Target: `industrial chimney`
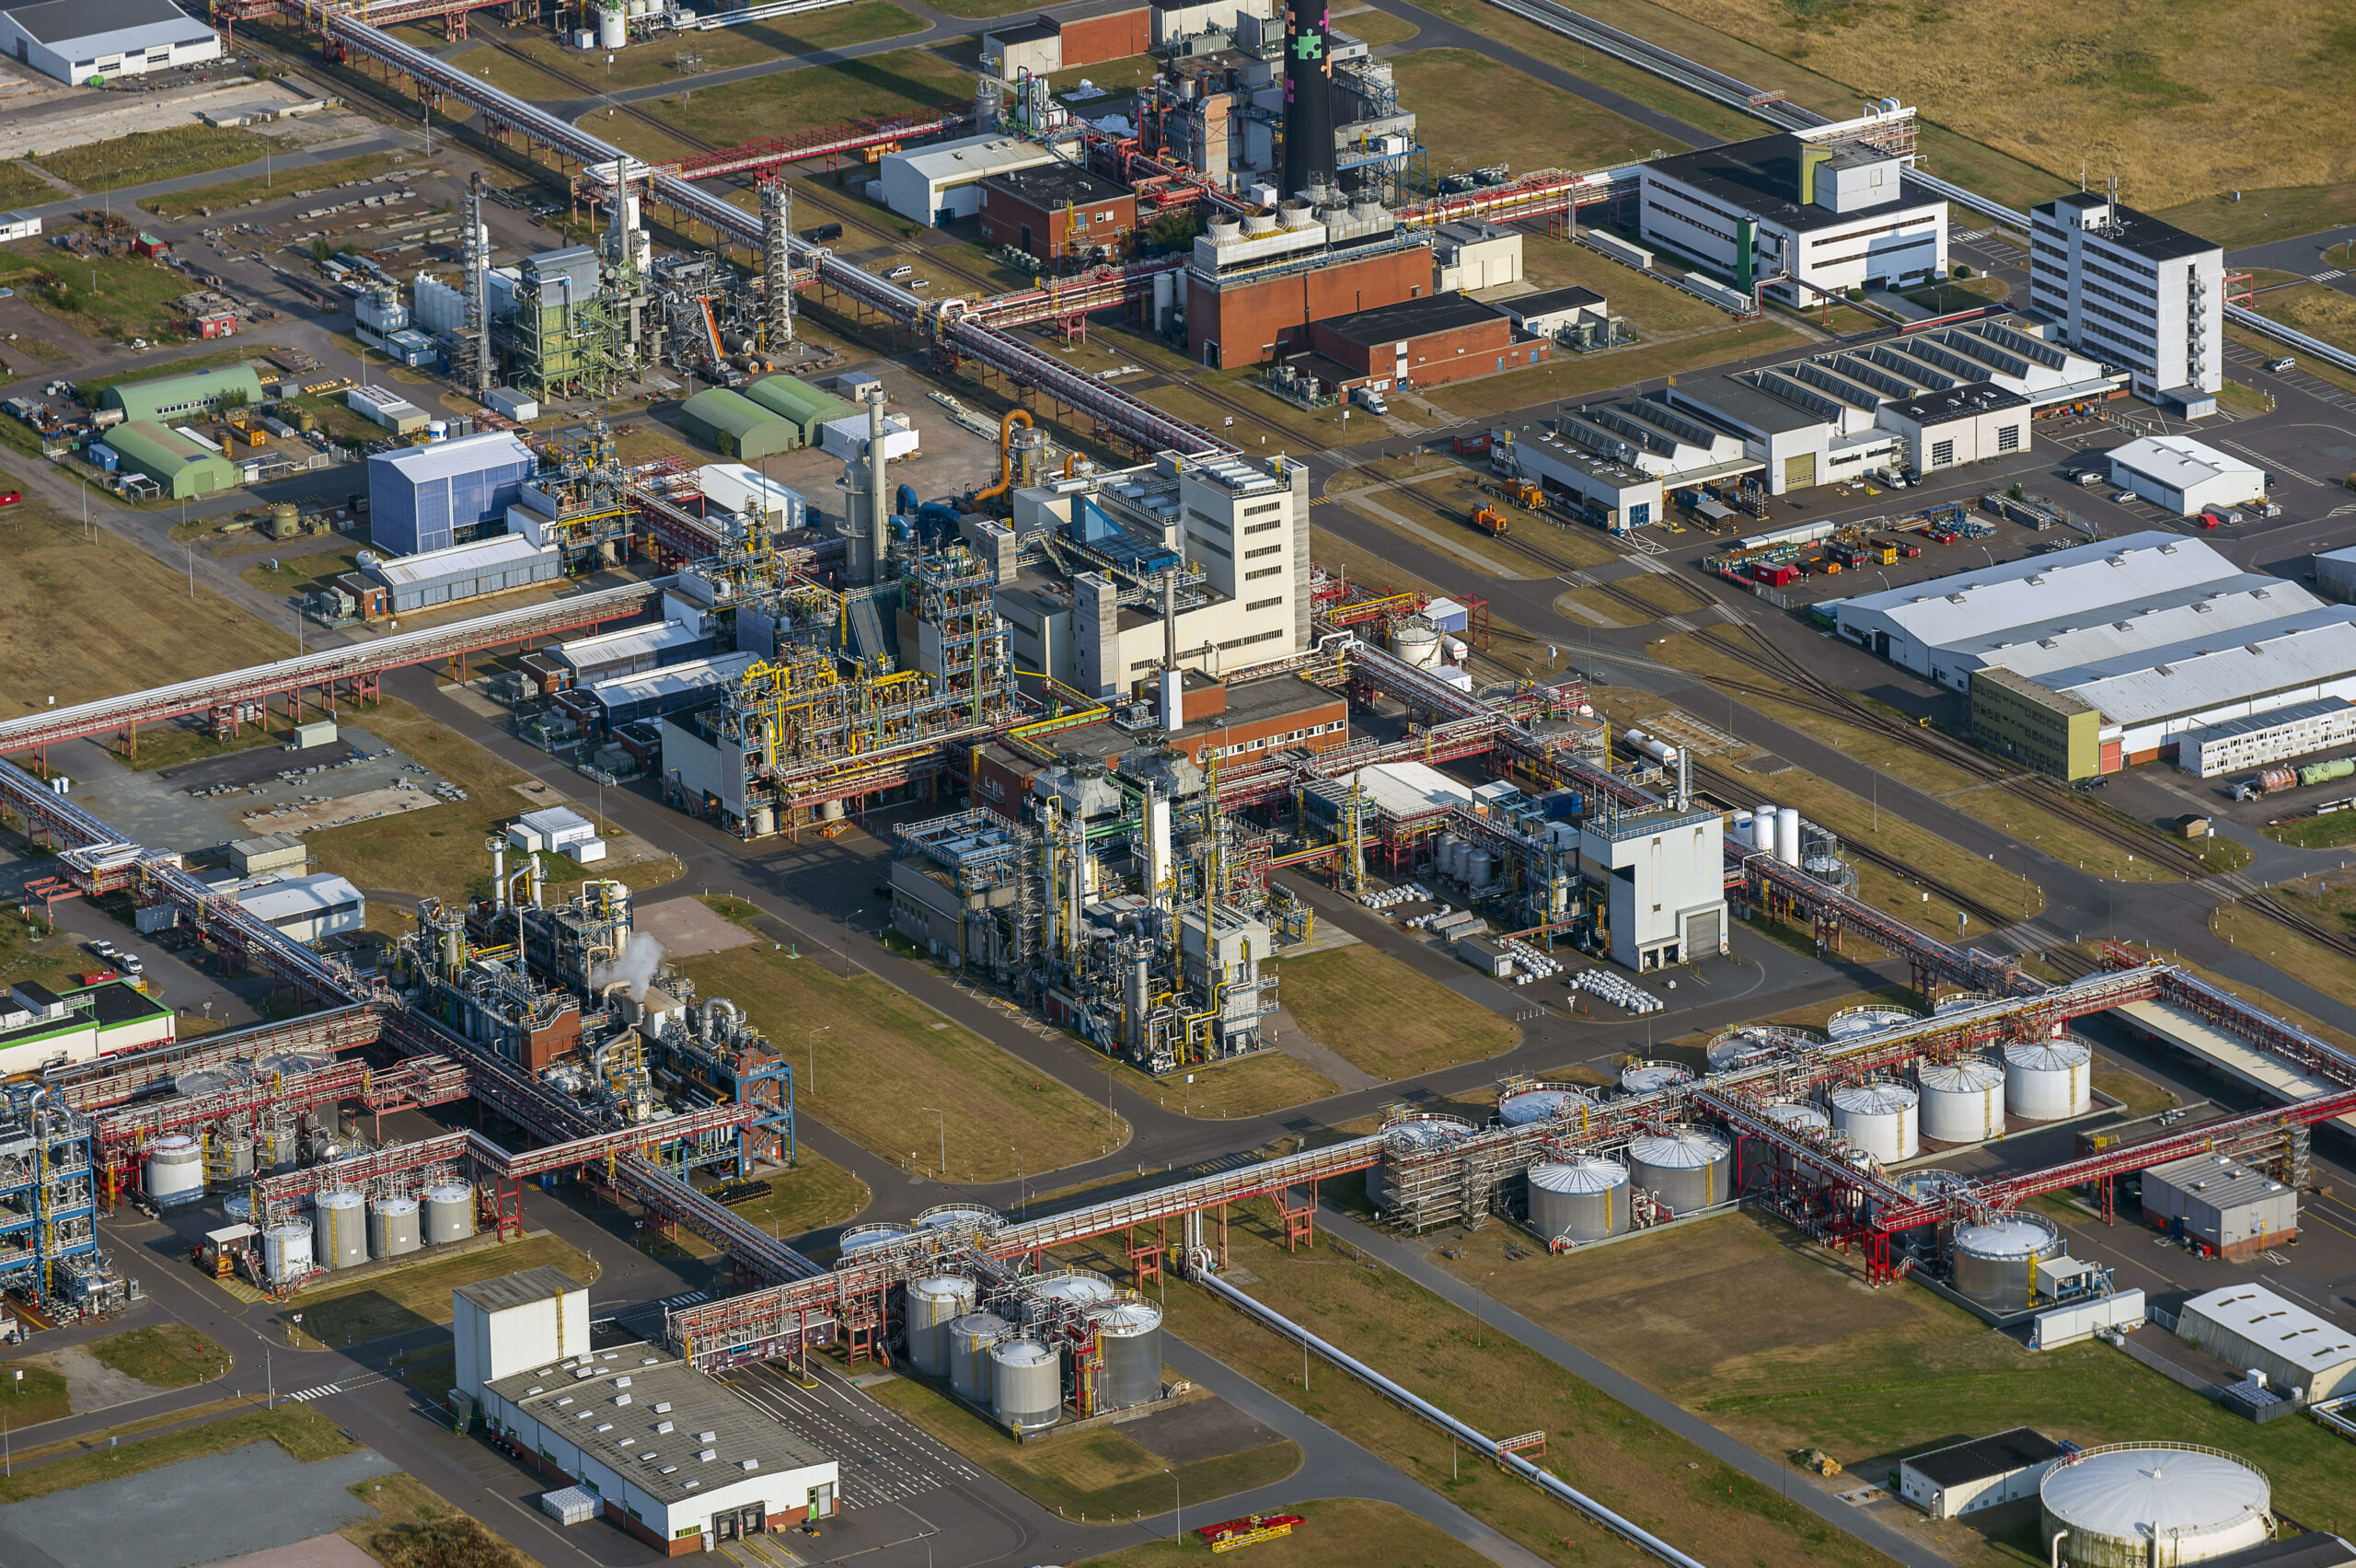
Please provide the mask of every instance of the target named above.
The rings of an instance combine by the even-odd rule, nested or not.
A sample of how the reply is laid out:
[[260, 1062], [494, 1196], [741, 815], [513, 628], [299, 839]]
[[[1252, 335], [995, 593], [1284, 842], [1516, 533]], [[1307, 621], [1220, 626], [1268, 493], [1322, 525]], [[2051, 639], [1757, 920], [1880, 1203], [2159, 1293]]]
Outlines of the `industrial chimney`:
[[1333, 188], [1337, 182], [1333, 115], [1328, 0], [1287, 0], [1284, 75], [1284, 156], [1282, 194], [1287, 197], [1301, 196], [1314, 189]]

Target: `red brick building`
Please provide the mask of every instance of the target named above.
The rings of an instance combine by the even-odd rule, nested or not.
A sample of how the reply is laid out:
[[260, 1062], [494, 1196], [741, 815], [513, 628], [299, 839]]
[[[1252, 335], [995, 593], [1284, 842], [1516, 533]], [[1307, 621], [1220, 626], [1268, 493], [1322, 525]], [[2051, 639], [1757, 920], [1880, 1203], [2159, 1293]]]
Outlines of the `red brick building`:
[[1146, 54], [1152, 46], [1150, 11], [1145, 6], [1110, 8], [1090, 16], [1059, 19], [1043, 13], [1027, 21], [1008, 20], [990, 29], [984, 36], [980, 52], [981, 63], [991, 73], [1011, 81], [1025, 71], [1039, 75]]
[[1121, 259], [1133, 250], [1138, 223], [1136, 196], [1129, 190], [1095, 174], [1063, 164], [1052, 164], [997, 176], [984, 182], [979, 211], [980, 236], [986, 245], [1012, 247], [1049, 263]]
[[1460, 294], [1435, 298], [1410, 300], [1314, 323], [1308, 345], [1317, 353], [1376, 385], [1430, 386], [1546, 361], [1552, 345], [1541, 339], [1518, 339], [1511, 318], [1504, 311]]
[[1188, 277], [1186, 305], [1190, 358], [1223, 369], [1272, 362], [1284, 352], [1311, 348], [1311, 324], [1426, 297], [1433, 279], [1431, 250], [1426, 246], [1411, 246], [1354, 258], [1341, 256], [1322, 266], [1218, 283], [1196, 274]]

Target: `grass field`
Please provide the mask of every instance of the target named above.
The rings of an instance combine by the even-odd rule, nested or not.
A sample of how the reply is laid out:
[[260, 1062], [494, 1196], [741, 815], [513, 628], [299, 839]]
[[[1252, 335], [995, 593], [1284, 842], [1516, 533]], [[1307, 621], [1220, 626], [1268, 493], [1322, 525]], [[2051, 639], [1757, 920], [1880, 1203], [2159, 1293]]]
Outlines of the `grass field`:
[[[1189, 1507], [1279, 1481], [1299, 1467], [1300, 1452], [1293, 1443], [1281, 1441], [1167, 1469], [1162, 1461], [1116, 1429], [1094, 1429], [1022, 1444], [929, 1383], [905, 1377], [868, 1386], [866, 1391], [1010, 1485], [1071, 1519], [1105, 1523], [1168, 1510], [1176, 1486]], [[1220, 1516], [1214, 1512], [1201, 1516], [1207, 1521]]]
[[2356, 298], [2321, 284], [2303, 283], [2292, 287], [2268, 291], [2256, 296], [2258, 308], [2264, 316], [2346, 351], [2356, 352]]
[[788, 1057], [798, 1070], [797, 1104], [807, 1113], [861, 1146], [927, 1173], [939, 1173], [944, 1143], [950, 1180], [990, 1182], [1045, 1171], [1117, 1147], [1128, 1137], [1128, 1126], [1081, 1092], [1048, 1077], [873, 974], [839, 975], [814, 957], [791, 958], [757, 943], [684, 961], [679, 966], [707, 996], [729, 996]]
[[0, 908], [0, 986], [28, 980], [55, 986], [75, 973], [87, 969], [93, 961], [70, 938], [52, 932], [40, 936], [17, 907]]
[[1345, 14], [1332, 13], [1333, 30], [1364, 41], [1371, 48], [1404, 41], [1421, 30], [1415, 22], [1368, 6]]
[[2120, 1101], [2130, 1115], [2142, 1116], [2171, 1109], [2181, 1101], [2178, 1095], [2139, 1074], [2121, 1068], [2098, 1066], [2092, 1077], [2092, 1086], [2096, 1091]]
[[45, 1364], [29, 1359], [12, 1361], [11, 1369], [21, 1373], [21, 1379], [11, 1381], [8, 1392], [0, 1396], [6, 1403], [8, 1426], [12, 1429], [28, 1427], [73, 1414], [68, 1384], [64, 1377]]
[[[1819, 1446], [1864, 1482], [1877, 1482], [1900, 1455], [1963, 1435], [2027, 1424], [2053, 1437], [2087, 1445], [2154, 1436], [2222, 1447], [2257, 1461], [2273, 1482], [2277, 1506], [2312, 1527], [2344, 1531], [2356, 1517], [2347, 1448], [2306, 1422], [2254, 1425], [2096, 1342], [2035, 1354], [1926, 1291], [1906, 1286], [1865, 1289], [1852, 1263], [1807, 1248], [1777, 1221], [1744, 1213], [1702, 1222], [1668, 1236], [1617, 1244], [1566, 1262], [1542, 1254], [1510, 1259], [1496, 1238], [1473, 1236], [1452, 1260], [1435, 1248], [1431, 1260], [1769, 1454]], [[1936, 1545], [1966, 1563], [2015, 1560], [1977, 1550], [1977, 1530], [1939, 1531]]]
[[354, 1445], [341, 1435], [334, 1422], [307, 1405], [289, 1401], [274, 1411], [254, 1408], [191, 1428], [64, 1458], [0, 1480], [0, 1503], [17, 1502], [133, 1475], [257, 1441], [275, 1440], [297, 1461], [309, 1462], [351, 1452]]
[[[1394, 57], [1392, 63], [1403, 101], [1417, 106], [1418, 137], [1429, 150], [1434, 170], [1465, 170], [1503, 162], [1518, 175], [1548, 167], [1582, 170], [1647, 156], [1664, 140], [1658, 134], [1585, 99], [1463, 49], [1425, 49]], [[1671, 143], [1667, 151], [1684, 151], [1683, 143]]]
[[[551, 37], [525, 35], [517, 46], [531, 57], [603, 86], [630, 88], [805, 55], [923, 29], [924, 24], [889, 0], [858, 0], [853, 4], [811, 14], [669, 37], [659, 42], [634, 45], [617, 53], [609, 73], [603, 65], [604, 55], [572, 49]], [[680, 56], [690, 53], [701, 60], [698, 66], [682, 65]]]
[[[1465, 1312], [1329, 1237], [1304, 1252], [1288, 1252], [1275, 1235], [1272, 1210], [1247, 1205], [1230, 1231], [1230, 1262], [1258, 1277], [1249, 1293], [1486, 1433], [1500, 1435], [1543, 1429], [1550, 1439], [1543, 1463], [1636, 1523], [1715, 1562], [1788, 1565], [1877, 1562], [1873, 1554]], [[1311, 1366], [1305, 1389], [1300, 1347], [1258, 1327], [1195, 1287], [1171, 1285], [1168, 1325], [1190, 1345], [1215, 1356], [1449, 1498], [1540, 1556], [1556, 1564], [1634, 1564], [1646, 1560], [1606, 1538], [1542, 1494], [1456, 1450], [1446, 1434], [1418, 1421], [1327, 1364]]]
[[[1250, 1549], [1254, 1568], [1484, 1568], [1490, 1560], [1402, 1507], [1368, 1499], [1339, 1498], [1290, 1505], [1288, 1511], [1300, 1515], [1304, 1521], [1290, 1536], [1253, 1544]], [[1161, 1539], [1085, 1560], [1080, 1568], [1178, 1568], [1182, 1564], [1215, 1561], [1214, 1554], [1190, 1531], [1183, 1541]]]
[[1652, 338], [1724, 328], [1729, 320], [1725, 312], [1703, 300], [1569, 240], [1529, 233], [1524, 239], [1524, 272], [1530, 281], [1548, 288], [1573, 285], [1587, 287], [1603, 295], [1611, 314], [1622, 316], [1640, 333]]
[[1477, 0], [1417, 0], [1419, 8], [1458, 23], [1509, 47], [1577, 73], [1585, 78], [1727, 141], [1762, 134], [1761, 122], [1619, 61], [1586, 50], [1571, 40]]
[[[133, 337], [144, 337], [152, 342], [171, 343], [185, 340], [185, 317], [170, 303], [195, 286], [187, 276], [152, 260], [135, 257], [77, 259], [60, 251], [31, 259], [12, 252], [0, 260], [0, 271], [24, 273], [7, 280], [41, 310], [87, 336], [111, 336], [126, 342]], [[173, 373], [179, 367], [165, 361], [118, 375], [115, 380], [134, 380]], [[244, 347], [237, 352], [240, 359], [257, 351]]]
[[1371, 944], [1360, 942], [1283, 961], [1279, 966], [1279, 997], [1305, 1032], [1354, 1065], [1388, 1081], [1415, 1076], [1461, 1061], [1484, 1059], [1515, 1048], [1521, 1040], [1520, 1027]]
[[[2356, 182], [2242, 190], [2236, 202], [2228, 190], [2163, 211], [2156, 214], [2168, 222], [2216, 242], [2229, 250], [2356, 224]], [[2337, 251], [2330, 263], [2346, 265]]]
[[10, 207], [42, 204], [59, 198], [56, 189], [31, 173], [20, 163], [13, 161], [0, 166], [0, 202]]
[[284, 144], [247, 129], [191, 125], [165, 131], [137, 133], [46, 154], [34, 160], [43, 170], [85, 190], [97, 192], [225, 168], [261, 158], [266, 152]]
[[[1533, 575], [1529, 560], [1470, 525], [1467, 513], [1483, 500], [1475, 493], [1468, 496], [1470, 479], [1457, 486], [1440, 480], [1428, 485], [1404, 486], [1376, 493], [1345, 492], [1338, 499], [1349, 511], [1399, 536], [1410, 544], [1506, 578], [1522, 578]], [[1435, 544], [1434, 536], [1449, 544]]]
[[[2162, 0], [2130, 0], [2096, 12], [2010, 0], [1968, 12], [1827, 0], [1798, 6], [1781, 0], [1609, 0], [1599, 16], [1715, 65], [1818, 108], [1854, 115], [1858, 98], [1892, 93], [1940, 125], [2058, 179], [2074, 179], [2082, 155], [2093, 172], [2119, 175], [2124, 199], [2152, 211], [2239, 185], [2255, 169], [2287, 185], [2332, 184], [2356, 178], [2356, 148], [2300, 134], [2300, 124], [2335, 111], [2339, 87], [2356, 55], [2356, 37], [2336, 0], [2288, 0], [2269, 7], [2188, 8]], [[1711, 29], [1784, 62], [1770, 81], [1699, 36]], [[1925, 164], [1935, 172], [1976, 185], [1972, 170], [1946, 164], [1932, 146]], [[1695, 25], [1670, 35], [1644, 24], [1667, 10]], [[2008, 40], [1998, 52], [1983, 47], [1990, 35]]]
[[228, 1369], [232, 1358], [224, 1348], [192, 1327], [179, 1322], [128, 1331], [89, 1343], [86, 1349], [102, 1365], [160, 1389], [178, 1389], [218, 1378]]
[[524, 1568], [526, 1560], [499, 1536], [410, 1475], [398, 1472], [350, 1487], [352, 1493], [375, 1512], [376, 1519], [347, 1527], [340, 1533], [388, 1568]]
[[[143, 683], [165, 683], [276, 659], [293, 651], [293, 639], [199, 584], [192, 600], [184, 576], [111, 531], [95, 528], [87, 544], [78, 516], [69, 519], [35, 495], [0, 513], [0, 545], [10, 565], [0, 576], [0, 713], [17, 713], [42, 706], [52, 695], [62, 706], [126, 690], [125, 671], [136, 670]], [[21, 489], [17, 477], [0, 472], [0, 487]]]
[[2265, 962], [2330, 997], [2342, 997], [2356, 996], [2356, 960], [2330, 950], [2262, 913], [2234, 902], [2214, 909], [2209, 922], [2212, 931], [2240, 950]]
[[1152, 1099], [1162, 1108], [1200, 1119], [1248, 1117], [1320, 1100], [1336, 1093], [1338, 1085], [1320, 1072], [1276, 1050], [1250, 1057], [1159, 1078], [1107, 1058], [1108, 1076], [1126, 1088]]
[[1460, 418], [1489, 417], [1556, 399], [1587, 397], [1601, 391], [1763, 354], [1801, 342], [1798, 333], [1777, 321], [1761, 320], [1656, 344], [1645, 344], [1578, 356], [1565, 355], [1551, 363], [1439, 386], [1428, 394], [1430, 401]]
[[911, 48], [751, 80], [716, 90], [664, 97], [645, 107], [682, 132], [721, 146], [779, 137], [856, 119], [971, 100], [971, 76], [929, 51]]
[[[387, 154], [367, 154], [320, 164], [305, 165], [195, 189], [144, 198], [136, 204], [161, 218], [171, 220], [197, 215], [201, 207], [220, 214], [250, 200], [288, 197], [306, 190], [326, 191], [347, 180], [371, 179], [403, 166], [401, 160]], [[420, 175], [435, 171], [422, 167]]]
[[814, 1152], [803, 1150], [790, 1170], [757, 1179], [765, 1193], [750, 1199], [731, 1198], [726, 1205], [736, 1215], [788, 1240], [805, 1232], [846, 1223], [866, 1207], [872, 1196], [865, 1183], [836, 1163]]
[[458, 1255], [339, 1285], [330, 1274], [326, 1284], [298, 1292], [282, 1313], [301, 1312], [303, 1322], [287, 1330], [300, 1348], [341, 1348], [451, 1321], [451, 1292], [456, 1287], [536, 1267], [554, 1265], [583, 1285], [595, 1285], [599, 1270], [595, 1259], [553, 1236], [540, 1236], [481, 1248]]

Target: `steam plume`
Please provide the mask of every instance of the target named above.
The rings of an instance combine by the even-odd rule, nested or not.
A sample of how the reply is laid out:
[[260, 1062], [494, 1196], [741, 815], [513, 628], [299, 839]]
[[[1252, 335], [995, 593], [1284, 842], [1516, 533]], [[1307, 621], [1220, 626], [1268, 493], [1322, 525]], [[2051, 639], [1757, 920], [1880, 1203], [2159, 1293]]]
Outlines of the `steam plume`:
[[664, 950], [652, 933], [641, 930], [633, 933], [622, 955], [618, 961], [598, 963], [592, 971], [592, 988], [601, 991], [609, 985], [625, 983], [633, 1000], [642, 1000], [664, 956]]

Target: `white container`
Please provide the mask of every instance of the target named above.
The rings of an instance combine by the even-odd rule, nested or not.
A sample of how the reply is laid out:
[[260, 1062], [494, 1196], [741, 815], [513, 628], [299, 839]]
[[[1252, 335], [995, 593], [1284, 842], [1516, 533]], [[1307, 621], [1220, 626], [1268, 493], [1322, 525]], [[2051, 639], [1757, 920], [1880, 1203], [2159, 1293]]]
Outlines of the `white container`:
[[346, 1190], [320, 1193], [314, 1199], [314, 1230], [315, 1256], [327, 1269], [339, 1270], [364, 1264], [369, 1259], [365, 1203], [361, 1193]]
[[280, 1284], [312, 1273], [314, 1254], [312, 1228], [300, 1223], [271, 1228], [263, 1232], [265, 1271], [272, 1284]]
[[1854, 1084], [1834, 1090], [1829, 1097], [1834, 1129], [1846, 1136], [1854, 1147], [1886, 1165], [1911, 1159], [1919, 1153], [1919, 1098], [1915, 1090], [1899, 1083]]
[[2256, 1468], [2227, 1453], [2177, 1446], [2143, 1447], [2124, 1444], [2087, 1449], [2051, 1467], [2039, 1482], [2040, 1541], [2055, 1542], [2055, 1560], [2086, 1568], [2179, 1568], [2263, 1545], [2273, 1536], [2269, 1482]]
[[2013, 1115], [2033, 1121], [2051, 1121], [2083, 1114], [2091, 1109], [2091, 1049], [2080, 1041], [2064, 1039], [2027, 1042], [2007, 1046], [2004, 1052], [2007, 1111]]
[[1772, 803], [1761, 802], [1753, 813], [1751, 847], [1757, 851], [1773, 854], [1775, 849], [1775, 824], [1777, 808]]
[[949, 1369], [949, 1323], [973, 1311], [976, 1287], [972, 1281], [960, 1276], [943, 1274], [912, 1281], [907, 1290], [906, 1332], [909, 1361], [919, 1372], [937, 1377], [946, 1375]]
[[473, 1190], [464, 1184], [449, 1183], [430, 1188], [426, 1194], [424, 1239], [429, 1244], [437, 1245], [466, 1239], [475, 1234], [475, 1205]]
[[1922, 1136], [1945, 1144], [1975, 1144], [2000, 1136], [2005, 1129], [2004, 1112], [2005, 1072], [1987, 1060], [1969, 1059], [1946, 1064], [1926, 1064], [1918, 1070], [1917, 1080], [1921, 1094], [1920, 1128]]
[[191, 1202], [203, 1194], [204, 1184], [202, 1150], [194, 1138], [182, 1135], [173, 1135], [158, 1139], [147, 1151], [144, 1188], [149, 1198], [163, 1207]]
[[1800, 866], [1801, 848], [1800, 813], [1796, 808], [1782, 807], [1777, 811], [1775, 852], [1778, 859], [1794, 868]]
[[599, 16], [598, 48], [611, 52], [624, 48], [628, 41], [627, 12], [622, 6], [616, 6], [600, 10]]

